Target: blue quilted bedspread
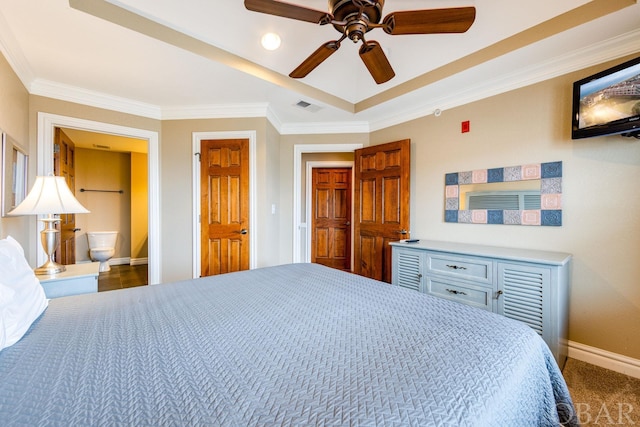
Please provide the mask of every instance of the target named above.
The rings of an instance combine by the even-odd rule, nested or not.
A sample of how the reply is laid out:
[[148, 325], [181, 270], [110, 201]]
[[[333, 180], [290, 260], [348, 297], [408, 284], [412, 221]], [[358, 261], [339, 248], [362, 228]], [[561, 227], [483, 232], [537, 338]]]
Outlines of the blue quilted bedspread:
[[546, 426], [575, 425], [575, 420], [558, 419], [572, 413], [571, 401], [563, 378], [544, 341], [526, 325], [491, 313], [316, 265], [293, 264], [182, 282], [55, 299], [20, 342], [0, 353], [0, 425], [5, 426], [317, 426]]

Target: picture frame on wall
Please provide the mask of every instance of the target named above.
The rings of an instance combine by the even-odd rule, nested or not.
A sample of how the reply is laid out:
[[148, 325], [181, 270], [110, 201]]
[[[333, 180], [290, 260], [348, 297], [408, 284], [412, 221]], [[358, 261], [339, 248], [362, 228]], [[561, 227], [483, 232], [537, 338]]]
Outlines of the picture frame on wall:
[[2, 217], [6, 217], [9, 212], [25, 199], [27, 192], [28, 156], [25, 151], [19, 146], [15, 140], [2, 131], [1, 136], [2, 141], [1, 162], [1, 201], [1, 211]]

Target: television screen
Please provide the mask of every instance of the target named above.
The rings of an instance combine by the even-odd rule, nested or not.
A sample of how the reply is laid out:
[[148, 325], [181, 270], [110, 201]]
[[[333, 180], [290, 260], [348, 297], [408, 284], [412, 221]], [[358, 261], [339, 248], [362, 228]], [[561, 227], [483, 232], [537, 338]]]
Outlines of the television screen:
[[572, 138], [574, 139], [613, 134], [624, 134], [637, 137], [640, 132], [640, 57], [573, 83], [573, 113]]

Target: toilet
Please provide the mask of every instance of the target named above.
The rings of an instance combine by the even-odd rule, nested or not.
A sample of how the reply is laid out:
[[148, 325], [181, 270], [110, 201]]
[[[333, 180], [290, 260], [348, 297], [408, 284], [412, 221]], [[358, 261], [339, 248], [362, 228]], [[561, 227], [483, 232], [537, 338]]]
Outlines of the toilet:
[[109, 259], [114, 255], [118, 231], [97, 231], [95, 232], [87, 232], [90, 256], [93, 261], [100, 261], [99, 271], [102, 272], [110, 271]]

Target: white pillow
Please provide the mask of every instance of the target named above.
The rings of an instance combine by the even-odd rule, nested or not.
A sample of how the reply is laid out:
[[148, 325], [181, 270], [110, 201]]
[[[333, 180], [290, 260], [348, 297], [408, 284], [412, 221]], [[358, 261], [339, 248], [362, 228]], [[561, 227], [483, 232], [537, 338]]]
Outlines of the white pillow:
[[0, 352], [4, 347], [5, 349], [6, 339], [6, 331], [4, 325], [4, 312], [3, 308], [0, 307]]
[[27, 331], [31, 325], [47, 307], [48, 303], [42, 286], [24, 257], [24, 251], [18, 242], [10, 236], [0, 241], [0, 313], [2, 320], [5, 338], [5, 342], [0, 346], [0, 350], [16, 343]]

